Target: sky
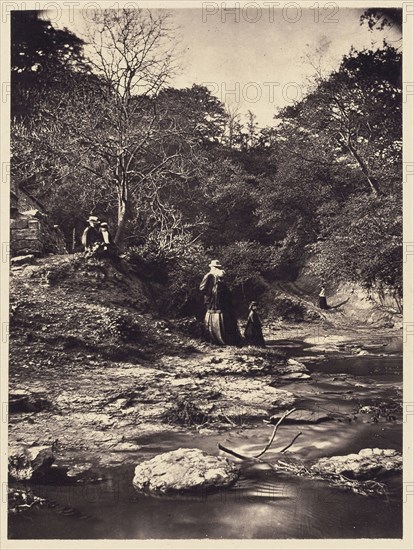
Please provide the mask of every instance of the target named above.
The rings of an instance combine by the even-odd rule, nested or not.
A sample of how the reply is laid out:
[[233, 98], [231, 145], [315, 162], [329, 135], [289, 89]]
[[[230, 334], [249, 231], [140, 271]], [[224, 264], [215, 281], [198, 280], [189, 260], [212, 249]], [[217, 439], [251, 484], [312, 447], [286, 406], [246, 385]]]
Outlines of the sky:
[[[316, 63], [326, 72], [337, 68], [343, 55], [347, 54], [353, 45], [356, 49], [381, 47], [385, 37], [392, 43], [401, 47], [400, 34], [397, 29], [369, 32], [367, 25], [360, 25], [359, 19], [364, 9], [339, 8], [335, 9], [277, 9], [265, 8], [223, 12], [211, 4], [211, 11], [194, 8], [171, 10], [177, 27], [182, 54], [180, 59], [181, 71], [171, 80], [171, 85], [178, 88], [191, 87], [193, 83], [204, 84], [222, 101], [232, 108], [238, 108], [243, 117], [249, 109], [256, 115], [259, 126], [271, 125], [277, 109], [290, 104], [303, 96], [309, 83], [309, 79], [315, 71], [312, 65]], [[81, 37], [84, 32], [86, 15], [80, 9], [69, 12], [63, 11], [58, 21], [52, 21], [61, 28], [65, 27]]]

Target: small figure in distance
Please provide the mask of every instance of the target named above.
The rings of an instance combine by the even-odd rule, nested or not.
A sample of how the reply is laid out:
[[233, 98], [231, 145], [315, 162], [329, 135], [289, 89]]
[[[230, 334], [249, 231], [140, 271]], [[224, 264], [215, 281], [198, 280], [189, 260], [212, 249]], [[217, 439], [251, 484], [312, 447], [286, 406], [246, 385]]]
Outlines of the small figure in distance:
[[245, 340], [247, 344], [256, 346], [261, 347], [265, 347], [265, 343], [262, 331], [262, 325], [261, 321], [257, 312], [257, 302], [252, 301], [249, 306], [249, 313], [246, 326], [244, 334]]
[[326, 290], [325, 285], [322, 285], [319, 294], [319, 305], [320, 309], [327, 310], [328, 308], [326, 296]]
[[96, 216], [90, 215], [87, 221], [89, 225], [85, 229], [82, 235], [82, 244], [84, 248], [84, 251], [87, 256], [93, 255], [99, 248], [101, 240], [101, 235], [99, 229], [99, 220]]

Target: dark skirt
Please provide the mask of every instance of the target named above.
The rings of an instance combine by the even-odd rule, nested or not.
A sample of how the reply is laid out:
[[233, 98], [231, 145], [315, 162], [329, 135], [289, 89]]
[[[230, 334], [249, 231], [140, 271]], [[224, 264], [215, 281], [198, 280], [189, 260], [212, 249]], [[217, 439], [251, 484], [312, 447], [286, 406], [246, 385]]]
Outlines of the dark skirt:
[[261, 325], [248, 320], [247, 323], [244, 334], [245, 340], [247, 344], [261, 347], [265, 347], [265, 343], [262, 331]]
[[319, 296], [319, 306], [320, 308], [325, 310], [328, 309], [327, 301], [325, 296]]

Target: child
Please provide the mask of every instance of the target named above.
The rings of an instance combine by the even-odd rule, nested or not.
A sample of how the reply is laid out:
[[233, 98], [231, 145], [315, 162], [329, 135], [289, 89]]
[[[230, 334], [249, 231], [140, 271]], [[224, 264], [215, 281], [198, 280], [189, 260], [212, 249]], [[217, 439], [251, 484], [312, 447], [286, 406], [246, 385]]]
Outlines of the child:
[[257, 303], [254, 301], [249, 304], [249, 313], [247, 322], [244, 334], [245, 338], [247, 344], [261, 347], [265, 347], [265, 343], [262, 331], [262, 325], [259, 317], [257, 311]]

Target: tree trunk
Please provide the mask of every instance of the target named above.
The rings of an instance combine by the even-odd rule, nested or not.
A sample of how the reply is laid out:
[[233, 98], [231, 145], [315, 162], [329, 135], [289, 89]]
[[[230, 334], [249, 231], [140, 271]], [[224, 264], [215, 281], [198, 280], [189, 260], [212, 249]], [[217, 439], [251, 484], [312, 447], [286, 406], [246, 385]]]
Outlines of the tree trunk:
[[128, 184], [125, 166], [125, 158], [124, 153], [121, 153], [118, 158], [117, 170], [118, 190], [118, 223], [117, 230], [114, 241], [118, 248], [122, 249], [129, 210], [129, 201]]
[[122, 249], [124, 238], [126, 225], [128, 217], [128, 202], [121, 197], [119, 197], [118, 204], [118, 222], [117, 231], [114, 240], [115, 243], [118, 248]]
[[362, 158], [353, 146], [349, 139], [347, 145], [348, 149], [354, 158], [358, 163], [370, 186], [373, 195], [377, 196], [381, 194], [379, 187], [378, 182], [375, 177], [371, 174], [366, 164]]

